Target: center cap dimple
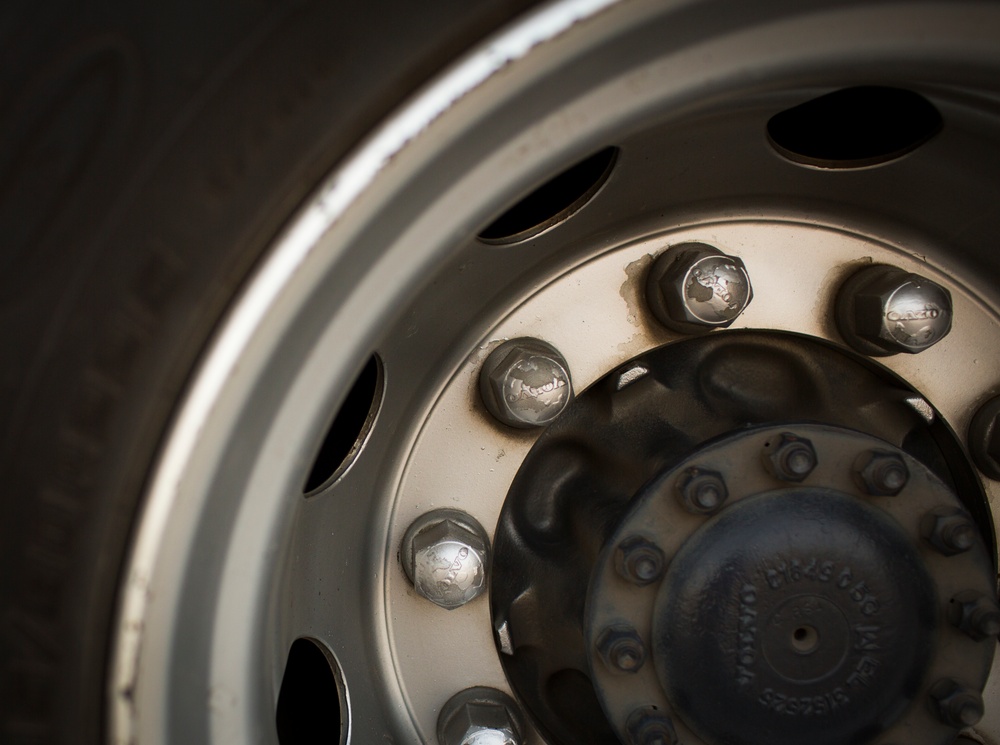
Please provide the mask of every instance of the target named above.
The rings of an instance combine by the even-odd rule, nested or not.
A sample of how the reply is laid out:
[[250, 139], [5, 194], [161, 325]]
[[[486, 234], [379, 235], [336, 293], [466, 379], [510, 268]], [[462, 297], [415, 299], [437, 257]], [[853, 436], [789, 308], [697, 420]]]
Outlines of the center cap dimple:
[[763, 655], [768, 665], [787, 681], [795, 683], [808, 683], [821, 681], [835, 674], [841, 669], [851, 647], [851, 625], [842, 610], [821, 595], [803, 594], [791, 598], [780, 604], [765, 622], [761, 630]]

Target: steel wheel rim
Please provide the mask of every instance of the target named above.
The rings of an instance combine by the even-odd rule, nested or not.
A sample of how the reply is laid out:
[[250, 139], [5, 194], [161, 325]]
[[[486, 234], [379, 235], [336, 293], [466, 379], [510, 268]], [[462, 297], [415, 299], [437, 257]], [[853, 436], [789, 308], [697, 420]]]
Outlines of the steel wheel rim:
[[[504, 276], [506, 286], [476, 308], [461, 336], [430, 341], [425, 367], [403, 363], [420, 352], [405, 345], [407, 322], [396, 309], [426, 306], [421, 322], [447, 312], [418, 291], [488, 249], [471, 237], [531, 184], [605, 144], [618, 144], [652, 125], [754, 101], [866, 80], [872, 68], [893, 70], [878, 81], [903, 84], [919, 76], [927, 89], [943, 92], [950, 81], [989, 89], [1000, 61], [987, 31], [997, 10], [970, 5], [966, 16], [928, 4], [922, 14], [888, 6], [820, 11], [791, 18], [706, 22], [707, 4], [565, 3], [551, 6], [494, 39], [417, 97], [329, 180], [293, 222], [224, 324], [167, 438], [141, 521], [124, 590], [111, 696], [113, 740], [216, 742], [273, 737], [273, 703], [288, 645], [306, 634], [327, 644], [345, 671], [352, 741], [368, 741], [384, 726], [407, 739], [432, 739], [436, 711], [412, 692], [418, 682], [400, 668], [401, 650], [390, 612], [401, 581], [394, 544], [409, 515], [396, 497], [406, 462], [432, 408], [472, 356], [478, 360], [526, 298], [595, 257], [672, 225], [647, 214], [631, 218], [627, 228], [606, 219], [585, 223], [586, 210], [543, 234], [534, 265]], [[314, 449], [332, 409], [371, 350], [383, 355], [387, 398], [401, 377], [414, 378], [406, 394], [385, 403], [363, 455], [346, 479], [308, 502], [301, 497], [302, 453]], [[880, 237], [897, 260], [923, 264], [893, 246], [926, 247], [930, 268], [955, 277], [980, 306], [984, 324], [996, 323], [997, 294], [972, 253], [934, 255], [930, 233], [850, 207], [844, 219], [853, 231]], [[670, 241], [757, 213], [834, 228], [832, 208], [809, 215], [809, 199], [779, 211], [758, 195], [747, 209], [726, 215], [715, 202], [686, 203], [674, 219]], [[349, 614], [315, 606], [308, 624], [289, 613], [278, 580], [296, 576], [299, 602], [324, 579], [358, 601]], [[653, 342], [642, 338], [631, 347], [595, 357], [579, 374], [580, 388]], [[661, 38], [650, 48], [651, 29], [701, 23], [714, 34], [669, 48]], [[857, 33], [848, 49], [841, 42], [809, 43], [832, 22]], [[336, 526], [337, 538], [358, 538], [334, 547], [302, 531], [302, 524]], [[481, 630], [475, 653], [487, 664], [497, 654], [490, 627]], [[953, 427], [963, 431], [972, 412], [965, 399], [954, 403]], [[349, 503], [347, 489], [370, 496], [367, 516]], [[381, 437], [379, 423], [401, 421], [392, 438]], [[755, 53], [757, 77], [748, 87], [747, 60]], [[569, 73], [565, 64], [574, 59], [594, 60]], [[349, 557], [356, 571], [330, 573]], [[789, 49], [761, 43], [774, 39], [794, 40]], [[705, 50], [721, 52], [714, 64], [705, 64]], [[1000, 729], [994, 719], [982, 727], [994, 736]], [[937, 32], [932, 43], [919, 37], [926, 28]], [[500, 486], [484, 502], [504, 497]], [[614, 175], [602, 196], [614, 193]], [[349, 508], [314, 508], [346, 502]], [[831, 336], [819, 323], [811, 331]]]

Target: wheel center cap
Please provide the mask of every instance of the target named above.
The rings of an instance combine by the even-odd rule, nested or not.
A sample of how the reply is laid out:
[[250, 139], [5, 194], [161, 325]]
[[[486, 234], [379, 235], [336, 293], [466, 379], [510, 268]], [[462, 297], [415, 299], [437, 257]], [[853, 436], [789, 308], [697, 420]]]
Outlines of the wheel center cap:
[[915, 547], [895, 521], [851, 496], [826, 489], [794, 487], [745, 498], [704, 525], [676, 555], [658, 593], [653, 616], [653, 657], [662, 689], [695, 730], [731, 743], [852, 742], [890, 713], [907, 707], [926, 670], [934, 627], [933, 588]]

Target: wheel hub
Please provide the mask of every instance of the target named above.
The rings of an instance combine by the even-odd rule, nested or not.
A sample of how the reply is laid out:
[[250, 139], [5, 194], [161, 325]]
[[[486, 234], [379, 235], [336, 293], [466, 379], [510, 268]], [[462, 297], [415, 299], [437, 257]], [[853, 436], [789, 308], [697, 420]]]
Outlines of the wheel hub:
[[[932, 705], [934, 685], [955, 680], [962, 693], [977, 698], [985, 683], [995, 645], [975, 643], [947, 614], [956, 597], [991, 594], [993, 568], [985, 545], [954, 489], [914, 454], [940, 465], [928, 422], [912, 420], [902, 435], [888, 380], [881, 383], [885, 409], [869, 419], [837, 420], [836, 403], [849, 387], [879, 389], [870, 372], [812, 342], [760, 334], [690, 341], [642, 359], [648, 381], [629, 392], [616, 386], [617, 372], [584, 394], [540, 442], [511, 490], [497, 538], [493, 596], [495, 617], [505, 620], [513, 640], [505, 660], [510, 679], [553, 740], [586, 742], [785, 743], [869, 743], [882, 736], [910, 743], [939, 743], [956, 727]], [[599, 703], [607, 721], [576, 728], [560, 714], [563, 699], [586, 696]], [[741, 361], [746, 371], [769, 366], [768, 379], [796, 381], [767, 396], [744, 397], [744, 388], [764, 384], [734, 372]], [[705, 426], [695, 409], [710, 405], [717, 423], [732, 415], [731, 429], [684, 446], [684, 437]], [[628, 497], [617, 496], [636, 472], [615, 461], [625, 451], [640, 452], [651, 473]], [[537, 622], [554, 630], [546, 641], [517, 639], [520, 628]], [[781, 408], [813, 421], [766, 422]], [[602, 432], [596, 422], [611, 410], [622, 419]], [[518, 587], [514, 572], [525, 578], [528, 560], [536, 583]], [[942, 535], [962, 534], [960, 550], [949, 548]], [[579, 624], [582, 646], [572, 643], [574, 622]], [[636, 416], [629, 431], [627, 411], [652, 413]], [[832, 418], [837, 426], [811, 422]], [[684, 396], [692, 380], [698, 391]]]

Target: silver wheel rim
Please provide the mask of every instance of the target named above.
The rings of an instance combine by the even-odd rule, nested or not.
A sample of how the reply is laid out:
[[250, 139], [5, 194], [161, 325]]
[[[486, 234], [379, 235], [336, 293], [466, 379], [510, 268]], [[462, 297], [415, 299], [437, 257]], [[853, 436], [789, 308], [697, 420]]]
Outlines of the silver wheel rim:
[[[680, 337], [655, 325], [641, 305], [640, 276], [651, 255], [686, 240], [702, 240], [740, 254], [755, 278], [755, 300], [736, 326], [783, 329], [839, 341], [828, 305], [841, 278], [868, 259], [900, 266], [942, 282], [956, 298], [956, 329], [946, 341], [921, 355], [888, 357], [881, 362], [917, 388], [957, 432], [964, 433], [978, 405], [998, 391], [998, 267], [989, 257], [1000, 150], [995, 102], [1000, 92], [1000, 7], [973, 3], [822, 5], [800, 13], [775, 5], [722, 14], [712, 3], [568, 2], [547, 6], [485, 44], [411, 100], [316, 191], [232, 308], [177, 414], [150, 484], [124, 586], [110, 684], [112, 742], [274, 742], [275, 701], [288, 648], [297, 637], [315, 638], [329, 649], [344, 674], [345, 741], [433, 741], [437, 713], [451, 694], [474, 684], [506, 688], [485, 597], [449, 614], [412, 595], [396, 556], [403, 531], [418, 514], [440, 507], [461, 507], [492, 531], [510, 480], [537, 433], [503, 430], [478, 407], [474, 379], [488, 352], [506, 337], [531, 336], [550, 341], [567, 357], [578, 391], [642, 351]], [[929, 145], [885, 166], [843, 173], [817, 172], [784, 161], [768, 147], [762, 128], [769, 115], [833, 88], [862, 83], [905, 86], [932, 98], [950, 126]], [[580, 211], [524, 243], [498, 248], [477, 242], [474, 235], [533, 185], [608, 144], [623, 154], [606, 186]], [[369, 438], [345, 476], [306, 499], [300, 492], [309, 461], [356, 372], [374, 350], [384, 362], [385, 397]], [[979, 734], [1000, 738], [1000, 712], [989, 709]], [[983, 479], [991, 504], [1000, 498], [1000, 484]], [[952, 177], [974, 153], [976, 167]], [[998, 699], [996, 673], [985, 699]], [[811, 249], [809, 262], [798, 261], [804, 241]], [[785, 273], [797, 265], [793, 291]]]

